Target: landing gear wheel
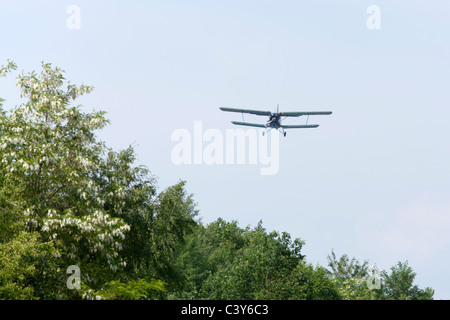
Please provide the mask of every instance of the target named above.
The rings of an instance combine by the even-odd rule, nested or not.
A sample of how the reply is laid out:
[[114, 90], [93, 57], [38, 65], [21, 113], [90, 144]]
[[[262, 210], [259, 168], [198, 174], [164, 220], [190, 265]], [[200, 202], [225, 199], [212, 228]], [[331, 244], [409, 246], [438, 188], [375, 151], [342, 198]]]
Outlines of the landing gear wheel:
[[286, 137], [286, 132], [284, 132], [284, 137]]

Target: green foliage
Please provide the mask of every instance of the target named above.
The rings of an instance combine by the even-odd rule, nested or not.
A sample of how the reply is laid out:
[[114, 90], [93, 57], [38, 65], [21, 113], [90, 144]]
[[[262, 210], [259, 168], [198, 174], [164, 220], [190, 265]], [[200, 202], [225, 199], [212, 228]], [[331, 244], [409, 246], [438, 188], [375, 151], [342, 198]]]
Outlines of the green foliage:
[[136, 281], [130, 281], [126, 283], [123, 283], [119, 281], [113, 281], [106, 283], [102, 289], [95, 292], [90, 292], [89, 294], [91, 299], [122, 300], [147, 300], [155, 297], [155, 293], [165, 290], [165, 286], [163, 282], [159, 280], [151, 279], [147, 280], [142, 278]]
[[380, 289], [374, 288], [370, 289], [367, 284], [368, 281], [372, 275], [369, 271], [368, 261], [365, 261], [361, 264], [357, 259], [353, 258], [350, 260], [348, 256], [344, 255], [338, 259], [332, 250], [331, 256], [328, 256], [328, 264], [331, 269], [329, 272], [331, 278], [336, 285], [342, 298], [348, 300], [431, 300], [434, 294], [434, 290], [430, 288], [421, 289], [416, 285], [413, 284], [415, 275], [411, 267], [409, 267], [407, 262], [400, 262], [395, 266], [391, 267], [391, 273], [389, 274], [385, 271], [379, 272]]
[[400, 262], [391, 268], [391, 273], [389, 274], [385, 271], [383, 271], [383, 289], [384, 299], [393, 300], [431, 300], [434, 294], [434, 290], [428, 287], [422, 290], [418, 286], [413, 284], [416, 274], [408, 264], [407, 260], [406, 262]]
[[289, 234], [275, 232], [267, 233], [260, 222], [254, 229], [247, 228], [243, 229], [238, 227], [237, 222], [227, 222], [219, 219], [205, 227], [200, 225], [194, 231], [187, 239], [186, 245], [179, 247], [177, 261], [179, 270], [183, 270], [188, 283], [183, 291], [173, 291], [168, 294], [168, 298], [177, 299], [333, 299], [338, 297], [336, 289], [333, 284], [327, 277], [325, 270], [319, 267], [315, 268], [305, 262], [304, 257], [300, 252], [304, 242], [299, 239], [292, 240]]
[[377, 292], [368, 288], [367, 285], [367, 279], [369, 275], [368, 270], [368, 261], [364, 261], [362, 264], [355, 258], [350, 259], [347, 255], [343, 255], [338, 259], [333, 251], [328, 257], [328, 265], [331, 269], [330, 273], [330, 277], [337, 287], [341, 298], [347, 300], [371, 300], [376, 299]]
[[0, 244], [0, 299], [17, 299], [21, 300], [30, 299], [36, 299], [34, 288], [32, 285], [32, 276], [37, 272], [39, 258], [43, 256], [46, 257], [54, 256], [55, 252], [52, 247], [52, 243], [39, 243], [37, 232], [26, 232], [22, 231], [14, 238], [8, 242]]

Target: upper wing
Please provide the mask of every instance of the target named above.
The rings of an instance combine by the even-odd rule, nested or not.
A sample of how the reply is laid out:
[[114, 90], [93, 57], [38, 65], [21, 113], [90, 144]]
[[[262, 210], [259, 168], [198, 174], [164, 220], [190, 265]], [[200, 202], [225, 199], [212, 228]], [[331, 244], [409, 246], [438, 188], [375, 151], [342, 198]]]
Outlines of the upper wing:
[[265, 128], [266, 126], [267, 125], [261, 124], [257, 124], [244, 122], [232, 121], [231, 121], [233, 124], [238, 125], [248, 126], [255, 127]]
[[282, 128], [287, 129], [304, 128], [316, 128], [320, 125], [316, 124], [313, 124], [309, 125], [281, 125]]
[[330, 111], [310, 111], [312, 112], [306, 111], [308, 112], [281, 112], [281, 115], [290, 117], [288, 116], [296, 117], [306, 115], [329, 115], [333, 113]]
[[259, 115], [263, 116], [264, 115], [270, 116], [272, 114], [268, 111], [262, 111], [254, 110], [242, 109], [232, 108], [220, 107], [220, 110], [230, 112], [246, 113], [250, 114]]

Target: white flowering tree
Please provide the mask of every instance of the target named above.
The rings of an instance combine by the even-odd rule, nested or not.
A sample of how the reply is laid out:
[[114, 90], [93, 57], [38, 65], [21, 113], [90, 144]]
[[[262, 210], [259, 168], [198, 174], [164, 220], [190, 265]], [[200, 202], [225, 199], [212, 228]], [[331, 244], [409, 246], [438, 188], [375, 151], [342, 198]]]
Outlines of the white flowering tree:
[[[159, 194], [156, 191], [155, 180], [144, 166], [134, 167], [135, 155], [132, 147], [119, 152], [112, 151], [96, 138], [95, 131], [104, 127], [108, 122], [104, 112], [83, 112], [82, 107], [74, 105], [76, 98], [92, 91], [92, 87], [72, 84], [65, 79], [61, 70], [43, 62], [41, 72], [21, 73], [16, 79], [24, 103], [5, 111], [0, 98], [0, 248], [4, 247], [9, 256], [0, 257], [0, 264], [18, 272], [20, 263], [29, 266], [27, 273], [18, 275], [22, 282], [7, 283], [9, 292], [20, 292], [25, 283], [32, 284], [33, 290], [22, 291], [41, 298], [93, 297], [148, 298], [150, 290], [161, 291], [164, 286], [160, 279], [169, 282], [181, 279], [172, 265], [171, 254], [195, 224], [196, 210], [191, 196], [186, 194], [183, 181]], [[71, 265], [77, 265], [81, 271], [82, 290], [69, 292], [65, 287], [67, 276], [64, 271]], [[20, 252], [32, 252], [31, 260], [23, 262], [20, 254], [6, 248], [16, 247], [20, 239], [33, 239], [22, 248]], [[17, 66], [9, 61], [5, 67], [0, 68], [0, 76], [4, 76]], [[0, 279], [0, 299], [2, 296], [2, 279]], [[13, 272], [8, 279], [16, 279]]]
[[[102, 161], [103, 144], [95, 140], [94, 130], [100, 129], [107, 123], [103, 112], [83, 113], [80, 106], [70, 106], [76, 98], [91, 91], [92, 87], [82, 85], [78, 86], [67, 83], [66, 88], [62, 71], [58, 68], [52, 68], [50, 64], [43, 64], [41, 73], [21, 74], [17, 79], [17, 84], [21, 90], [21, 96], [26, 102], [6, 112], [2, 110], [0, 121], [0, 133], [1, 170], [3, 180], [9, 182], [4, 187], [13, 188], [16, 200], [20, 199], [27, 230], [39, 232], [43, 240], [52, 241], [59, 252], [65, 264], [84, 264], [95, 255], [96, 260], [104, 262], [112, 272], [125, 265], [118, 252], [121, 248], [121, 243], [130, 227], [118, 218], [112, 218], [103, 208], [105, 199], [100, 196], [98, 187], [90, 175]], [[2, 68], [2, 75], [16, 66], [10, 62], [7, 67]], [[120, 187], [112, 192], [117, 198], [122, 196]]]
[[343, 300], [374, 300], [379, 298], [381, 292], [377, 289], [373, 290], [368, 288], [367, 284], [368, 278], [370, 274], [369, 270], [368, 261], [361, 263], [355, 258], [350, 259], [346, 254], [342, 255], [338, 260], [333, 250], [328, 257], [328, 265], [331, 269], [330, 273], [330, 277], [335, 284]]

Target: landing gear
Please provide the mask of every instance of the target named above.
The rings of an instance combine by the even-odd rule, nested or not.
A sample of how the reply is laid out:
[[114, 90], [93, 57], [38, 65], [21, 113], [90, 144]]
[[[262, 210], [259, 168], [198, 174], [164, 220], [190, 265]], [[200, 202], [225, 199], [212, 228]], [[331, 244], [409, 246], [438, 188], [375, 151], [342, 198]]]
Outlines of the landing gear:
[[284, 132], [284, 137], [286, 137], [286, 132]]

